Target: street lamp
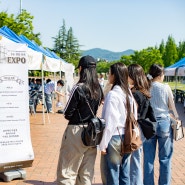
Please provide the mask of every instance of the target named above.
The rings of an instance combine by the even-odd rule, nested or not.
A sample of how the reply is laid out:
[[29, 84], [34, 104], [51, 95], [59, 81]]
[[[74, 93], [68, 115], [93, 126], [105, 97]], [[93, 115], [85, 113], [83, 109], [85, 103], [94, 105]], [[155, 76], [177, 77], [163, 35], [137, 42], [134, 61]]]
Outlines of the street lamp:
[[20, 15], [22, 12], [22, 0], [20, 0]]

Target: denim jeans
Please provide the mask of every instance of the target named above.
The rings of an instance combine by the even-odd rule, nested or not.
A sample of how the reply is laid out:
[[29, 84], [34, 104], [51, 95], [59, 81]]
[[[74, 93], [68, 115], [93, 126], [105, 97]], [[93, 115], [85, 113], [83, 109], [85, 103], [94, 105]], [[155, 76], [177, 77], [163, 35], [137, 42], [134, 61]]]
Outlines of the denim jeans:
[[45, 100], [47, 111], [47, 112], [51, 112], [52, 110], [52, 94], [46, 94], [45, 92]]
[[142, 165], [142, 155], [143, 149], [141, 146], [139, 149], [135, 151], [131, 154], [130, 169], [130, 185], [143, 185], [143, 181], [142, 168], [141, 163]]
[[[143, 170], [142, 166], [143, 154], [142, 156], [143, 152], [143, 148], [142, 145], [139, 149], [133, 152], [132, 151], [130, 162], [130, 185], [143, 185]], [[141, 129], [140, 127], [140, 133], [142, 142], [143, 144], [146, 139], [143, 134]]]
[[157, 118], [156, 129], [156, 135], [151, 138], [151, 139], [145, 141], [143, 145], [144, 155], [144, 185], [154, 185], [154, 164], [156, 149], [156, 145], [158, 141], [158, 154], [160, 167], [159, 168], [159, 177], [158, 184], [161, 185], [170, 185], [171, 179], [171, 164], [173, 149], [173, 137], [171, 125], [169, 117], [163, 117], [161, 118]]
[[[115, 135], [117, 136], [112, 136], [112, 137], [107, 148], [107, 154], [105, 155], [101, 155], [101, 173], [102, 181], [104, 185], [130, 185], [130, 154], [125, 154], [122, 158], [120, 155], [121, 144], [121, 140], [119, 135]], [[123, 138], [124, 140], [124, 136], [122, 136]]]

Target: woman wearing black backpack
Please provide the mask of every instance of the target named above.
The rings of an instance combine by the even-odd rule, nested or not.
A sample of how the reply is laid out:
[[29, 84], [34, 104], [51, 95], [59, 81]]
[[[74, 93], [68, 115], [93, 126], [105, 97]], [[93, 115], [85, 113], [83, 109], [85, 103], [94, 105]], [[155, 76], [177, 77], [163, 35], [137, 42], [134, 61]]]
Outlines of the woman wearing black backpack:
[[[155, 123], [155, 119], [153, 111], [151, 108], [149, 98], [150, 100], [150, 94], [149, 89], [150, 91], [150, 85], [148, 82], [147, 77], [146, 77], [143, 69], [140, 65], [136, 64], [132, 64], [128, 66], [128, 70], [129, 76], [128, 81], [134, 97], [137, 103], [138, 107], [138, 123], [140, 123], [141, 118], [145, 119], [147, 118]], [[141, 163], [142, 163], [142, 147], [139, 147], [141, 148], [133, 152], [131, 156], [130, 167], [130, 185], [143, 185], [143, 179]], [[142, 142], [143, 141], [146, 139], [141, 129]], [[150, 137], [153, 135], [149, 136], [148, 135], [146, 136]]]
[[69, 99], [64, 110], [64, 115], [67, 120], [69, 120], [68, 125], [64, 133], [62, 141], [58, 163], [57, 176], [57, 181], [58, 185], [65, 185], [69, 184], [74, 185], [91, 185], [94, 173], [94, 168], [95, 160], [97, 152], [97, 148], [93, 147], [85, 146], [82, 142], [81, 135], [83, 128], [83, 124], [86, 125], [90, 119], [94, 117], [91, 111], [81, 90], [83, 90], [95, 116], [103, 98], [103, 94], [101, 88], [99, 84], [98, 78], [96, 70], [96, 61], [93, 57], [89, 56], [85, 56], [80, 59], [78, 66], [79, 73], [80, 77], [78, 82], [71, 91]]

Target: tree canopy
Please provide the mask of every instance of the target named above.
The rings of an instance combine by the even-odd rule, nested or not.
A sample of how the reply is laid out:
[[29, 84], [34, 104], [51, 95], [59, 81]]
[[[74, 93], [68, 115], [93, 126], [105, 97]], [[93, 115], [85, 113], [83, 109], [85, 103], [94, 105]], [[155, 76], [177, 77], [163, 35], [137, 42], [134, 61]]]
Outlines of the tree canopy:
[[13, 14], [8, 15], [7, 12], [0, 12], [0, 27], [6, 26], [8, 27], [18, 35], [22, 35], [21, 34], [25, 36], [29, 39], [36, 42], [39, 45], [43, 44], [42, 43], [40, 40], [40, 33], [33, 33], [34, 27], [32, 23], [32, 22], [34, 18], [34, 16], [33, 16], [25, 10], [22, 10], [22, 12], [16, 16]]
[[54, 46], [53, 51], [57, 53], [60, 57], [66, 61], [74, 64], [76, 68], [79, 59], [81, 55], [79, 47], [81, 47], [80, 46], [76, 37], [74, 36], [72, 27], [71, 26], [67, 32], [65, 21], [63, 19], [63, 24], [60, 28], [56, 37], [53, 37], [54, 41]]

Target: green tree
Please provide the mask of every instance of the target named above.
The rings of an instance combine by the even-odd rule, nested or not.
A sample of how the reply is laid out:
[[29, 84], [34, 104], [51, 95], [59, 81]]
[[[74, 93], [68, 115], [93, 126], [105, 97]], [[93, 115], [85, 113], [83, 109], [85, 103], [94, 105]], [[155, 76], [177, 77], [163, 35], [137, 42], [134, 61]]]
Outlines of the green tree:
[[177, 48], [178, 54], [178, 60], [180, 60], [180, 59], [185, 57], [185, 41], [181, 42], [179, 42], [179, 44]]
[[36, 35], [33, 31], [33, 27], [34, 29], [32, 22], [34, 17], [29, 13], [25, 10], [22, 10], [21, 14], [18, 14], [15, 18], [13, 14], [8, 15], [6, 12], [0, 12], [0, 27], [5, 26], [6, 26], [16, 33], [17, 35], [21, 35], [21, 34], [25, 36], [29, 39], [34, 41], [39, 45], [41, 45], [42, 44], [39, 37], [40, 35], [40, 33], [36, 33]]
[[155, 48], [151, 47], [149, 47], [140, 51], [135, 51], [133, 57], [132, 55], [132, 60], [133, 62], [138, 64], [142, 66], [145, 72], [147, 73], [151, 65], [155, 63], [163, 65], [162, 55], [161, 54], [159, 50]]
[[103, 61], [99, 61], [97, 64], [97, 72], [100, 73], [107, 73], [109, 70], [109, 68], [111, 64], [110, 62]]
[[133, 63], [133, 58], [132, 60], [133, 56], [134, 55], [123, 55], [120, 60], [120, 62], [121, 62], [128, 66], [129, 65]]
[[66, 47], [66, 60], [72, 63], [76, 66], [77, 65], [76, 61], [78, 61], [78, 60], [81, 55], [80, 53], [78, 40], [75, 38], [73, 32], [72, 27], [70, 27], [67, 34]]
[[66, 46], [67, 34], [65, 22], [63, 19], [63, 24], [60, 28], [58, 32], [58, 35], [55, 37], [53, 37], [54, 41], [54, 46], [53, 51], [59, 54], [60, 58], [61, 58], [65, 59], [66, 55]]
[[163, 56], [165, 52], [165, 45], [164, 40], [162, 40], [160, 46], [159, 45], [159, 50], [162, 55]]
[[79, 49], [79, 44], [77, 38], [75, 38], [73, 33], [73, 29], [70, 27], [68, 31], [66, 31], [66, 25], [64, 20], [63, 19], [63, 24], [60, 28], [57, 36], [52, 38], [54, 39], [54, 46], [53, 51], [54, 51], [59, 54], [60, 57], [66, 61], [72, 63], [76, 66], [77, 66], [78, 61], [81, 55], [81, 53]]
[[15, 23], [14, 15], [12, 14], [9, 15], [5, 12], [0, 12], [0, 27], [7, 26], [9, 26]]
[[167, 42], [166, 41], [165, 51], [163, 57], [164, 62], [164, 66], [167, 67], [175, 63], [178, 59], [177, 47], [175, 43], [175, 41], [172, 36], [169, 36]]

